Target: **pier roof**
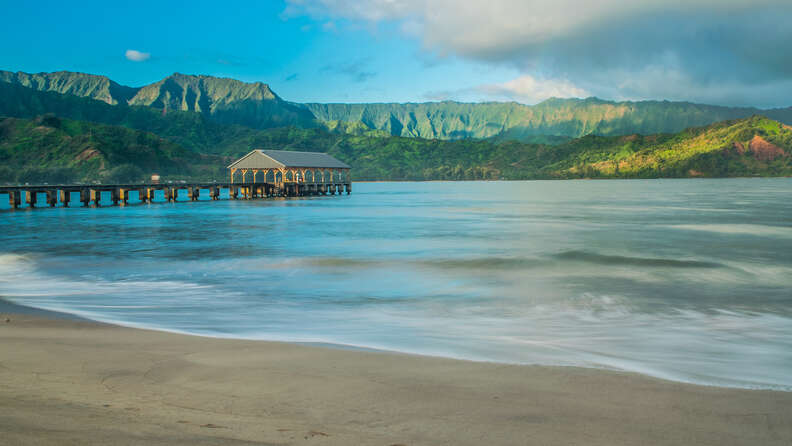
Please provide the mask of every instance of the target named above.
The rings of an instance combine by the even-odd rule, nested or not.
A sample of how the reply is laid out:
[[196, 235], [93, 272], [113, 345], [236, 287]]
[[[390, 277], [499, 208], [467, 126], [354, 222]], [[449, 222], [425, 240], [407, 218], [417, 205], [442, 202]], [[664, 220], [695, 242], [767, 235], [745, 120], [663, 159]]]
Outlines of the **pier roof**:
[[307, 168], [349, 169], [350, 166], [325, 153], [317, 152], [310, 152], [256, 149], [246, 155], [228, 166], [229, 169], [252, 169]]

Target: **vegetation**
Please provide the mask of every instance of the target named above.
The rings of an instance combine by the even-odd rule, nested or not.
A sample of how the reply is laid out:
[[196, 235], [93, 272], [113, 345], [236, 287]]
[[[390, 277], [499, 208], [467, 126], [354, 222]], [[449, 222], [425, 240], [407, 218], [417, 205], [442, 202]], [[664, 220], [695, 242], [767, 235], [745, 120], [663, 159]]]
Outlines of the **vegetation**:
[[0, 118], [0, 183], [26, 183], [125, 182], [142, 181], [155, 173], [164, 175], [172, 179], [224, 179], [225, 175], [224, 167], [227, 159], [217, 156], [198, 154], [153, 134], [116, 126], [111, 126], [59, 118], [52, 115], [45, 115], [32, 120], [12, 118]]
[[19, 72], [0, 71], [0, 82], [21, 86], [35, 90], [84, 97], [100, 101], [110, 105], [124, 105], [153, 107], [162, 112], [184, 111], [197, 112], [217, 122], [242, 125], [259, 129], [284, 126], [312, 127], [317, 125], [312, 113], [303, 107], [283, 100], [270, 90], [269, 86], [260, 82], [247, 83], [232, 79], [207, 76], [193, 76], [176, 73], [158, 82], [138, 88], [122, 86], [104, 76], [67, 72], [30, 74]]
[[[245, 139], [248, 147], [321, 151], [329, 153], [353, 166], [356, 180], [460, 180], [493, 179], [607, 178], [762, 176], [792, 175], [792, 128], [764, 117], [755, 117], [686, 130], [677, 134], [637, 135], [618, 137], [586, 136], [555, 146], [508, 141], [466, 140], [455, 141], [363, 135], [336, 134], [320, 129], [279, 128], [256, 132]], [[151, 133], [126, 128], [58, 118], [52, 114], [32, 119], [0, 118], [0, 182], [10, 182], [133, 181], [157, 172], [169, 179], [225, 179], [224, 167], [234, 158], [247, 151], [218, 154], [197, 153]]]
[[[138, 88], [122, 86], [103, 76], [66, 72], [31, 74], [0, 71], [0, 83], [22, 87], [30, 90], [82, 97], [118, 107], [131, 106], [111, 113], [116, 116], [116, 122], [100, 121], [150, 131], [133, 118], [120, 119], [116, 115], [130, 113], [139, 119], [144, 115], [137, 108], [150, 108], [155, 113], [170, 115], [175, 112], [190, 112], [201, 117], [204, 123], [235, 125], [257, 130], [290, 126], [304, 128], [322, 127], [334, 133], [364, 134], [374, 131], [381, 135], [457, 140], [494, 138], [499, 141], [514, 140], [545, 144], [557, 144], [589, 134], [612, 136], [637, 133], [646, 134], [679, 132], [686, 128], [761, 114], [792, 125], [792, 108], [767, 110], [715, 106], [667, 101], [615, 102], [596, 99], [551, 99], [533, 106], [513, 102], [469, 103], [456, 102], [347, 104], [295, 104], [281, 99], [266, 84], [241, 82], [233, 79], [174, 74], [158, 82]], [[75, 119], [87, 119], [73, 115], [66, 116], [53, 110], [40, 109], [37, 113], [20, 116], [3, 112], [7, 116], [29, 117], [48, 112]], [[186, 147], [206, 140], [202, 138], [186, 139], [182, 142]], [[199, 119], [179, 117], [179, 121]], [[161, 135], [172, 138], [176, 135]]]
[[637, 135], [619, 137], [585, 136], [557, 146], [529, 144], [512, 141], [498, 143], [472, 140], [454, 141], [426, 140], [411, 138], [377, 138], [347, 137], [340, 140], [326, 151], [356, 167], [355, 178], [376, 179], [539, 179], [562, 178], [623, 178], [769, 176], [792, 175], [792, 128], [764, 117], [756, 116], [746, 119], [719, 123], [704, 127], [688, 129], [677, 134]]
[[[0, 182], [132, 181], [156, 173], [175, 179], [224, 179], [226, 164], [254, 148], [326, 151], [353, 166], [356, 179], [382, 180], [582, 178], [631, 178], [713, 176], [790, 175], [790, 128], [769, 118], [756, 116], [710, 124], [711, 120], [748, 114], [756, 110], [664, 102], [613, 103], [596, 99], [576, 100], [550, 100], [532, 107], [514, 103], [465, 104], [451, 102], [416, 104], [294, 104], [281, 100], [267, 86], [205, 76], [174, 75], [141, 89], [121, 86], [102, 76], [63, 72], [33, 75], [0, 71], [0, 117], [0, 151]], [[788, 120], [792, 108], [767, 111]], [[678, 131], [692, 122], [706, 125]]]
[[666, 101], [615, 102], [590, 98], [586, 99], [551, 99], [533, 106], [515, 103], [462, 103], [449, 101], [443, 102], [397, 104], [304, 104], [320, 121], [342, 121], [361, 124], [371, 129], [381, 130], [395, 136], [447, 139], [490, 138], [540, 143], [560, 143], [570, 138], [576, 138], [589, 134], [608, 136], [636, 133], [647, 134], [677, 132], [689, 127], [706, 125], [724, 120], [742, 118], [761, 113], [792, 125], [792, 108], [761, 111], [754, 108], [735, 108]]

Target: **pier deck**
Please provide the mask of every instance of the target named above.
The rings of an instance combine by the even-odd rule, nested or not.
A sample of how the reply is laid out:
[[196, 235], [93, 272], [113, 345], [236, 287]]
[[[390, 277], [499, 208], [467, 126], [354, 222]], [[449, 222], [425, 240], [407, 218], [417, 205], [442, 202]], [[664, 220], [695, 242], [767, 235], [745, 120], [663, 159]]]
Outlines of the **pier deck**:
[[24, 204], [35, 209], [40, 197], [47, 206], [54, 207], [59, 205], [68, 207], [73, 200], [85, 206], [100, 206], [103, 195], [114, 205], [127, 204], [132, 193], [141, 203], [154, 202], [156, 191], [162, 191], [162, 202], [177, 202], [181, 192], [186, 190], [186, 195], [190, 201], [197, 201], [204, 190], [212, 200], [219, 200], [223, 190], [228, 190], [229, 199], [247, 199], [325, 195], [351, 193], [351, 182], [309, 182], [289, 181], [274, 183], [265, 182], [255, 183], [246, 182], [224, 183], [158, 183], [136, 184], [93, 184], [0, 186], [0, 195], [6, 194], [11, 208], [16, 209]]

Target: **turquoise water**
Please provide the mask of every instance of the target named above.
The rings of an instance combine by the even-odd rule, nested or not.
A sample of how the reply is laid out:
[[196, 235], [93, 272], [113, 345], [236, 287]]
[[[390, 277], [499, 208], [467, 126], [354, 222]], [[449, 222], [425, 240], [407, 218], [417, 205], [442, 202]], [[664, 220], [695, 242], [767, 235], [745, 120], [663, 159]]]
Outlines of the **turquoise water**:
[[353, 195], [282, 200], [232, 201], [139, 205], [120, 207], [0, 211], [0, 295], [13, 302], [126, 325], [213, 336], [328, 343], [486, 361], [616, 368], [673, 380], [717, 385], [792, 390], [792, 179], [730, 179], [726, 180], [571, 181], [355, 184]]

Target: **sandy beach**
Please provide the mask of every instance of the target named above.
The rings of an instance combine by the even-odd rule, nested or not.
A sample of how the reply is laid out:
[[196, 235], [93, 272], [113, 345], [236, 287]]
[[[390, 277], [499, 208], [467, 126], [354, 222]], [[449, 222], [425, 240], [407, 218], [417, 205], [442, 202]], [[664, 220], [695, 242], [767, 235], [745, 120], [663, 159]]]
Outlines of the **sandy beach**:
[[792, 439], [792, 393], [731, 389], [679, 384], [633, 374], [568, 367], [521, 366], [471, 362], [388, 353], [366, 352], [280, 343], [195, 337], [30, 314], [3, 313], [0, 324], [0, 443], [7, 445], [161, 445], [190, 444], [461, 445], [583, 444], [588, 445], [789, 445]]

